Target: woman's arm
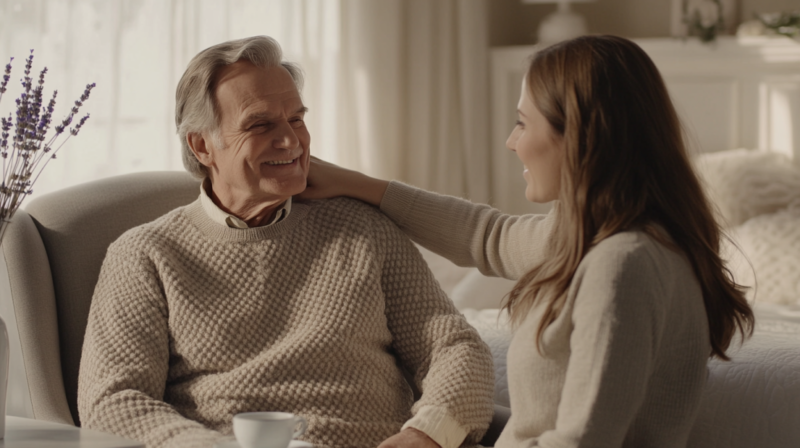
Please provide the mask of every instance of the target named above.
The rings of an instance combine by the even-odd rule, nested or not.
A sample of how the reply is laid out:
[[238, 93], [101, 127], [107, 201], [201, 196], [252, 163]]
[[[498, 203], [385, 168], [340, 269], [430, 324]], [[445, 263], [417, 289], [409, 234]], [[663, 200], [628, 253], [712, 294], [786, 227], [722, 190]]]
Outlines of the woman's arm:
[[552, 228], [552, 215], [531, 215], [517, 216], [507, 215], [486, 205], [476, 204], [459, 198], [437, 194], [396, 182], [387, 182], [313, 158], [312, 159], [307, 190], [300, 195], [300, 199], [313, 199], [340, 196], [349, 196], [377, 206], [416, 242], [462, 266], [476, 266], [483, 274], [517, 279], [543, 261]]
[[475, 266], [484, 274], [516, 280], [544, 260], [551, 232], [553, 219], [551, 215], [529, 215], [517, 216], [505, 214], [487, 205], [473, 203], [467, 200], [426, 191], [397, 182], [391, 182], [387, 189], [380, 207], [410, 238], [428, 249], [445, 257], [460, 266]]

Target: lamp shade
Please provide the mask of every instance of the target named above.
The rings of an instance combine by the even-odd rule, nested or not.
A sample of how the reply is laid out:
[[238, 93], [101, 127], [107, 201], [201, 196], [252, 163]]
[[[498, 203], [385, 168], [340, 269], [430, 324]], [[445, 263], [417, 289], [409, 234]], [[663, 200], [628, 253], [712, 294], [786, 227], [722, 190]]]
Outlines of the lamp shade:
[[[559, 3], [565, 0], [522, 0], [522, 4], [544, 4], [548, 3], [550, 4]], [[566, 0], [566, 2], [571, 3], [587, 3], [594, 2], [597, 0]]]
[[594, 0], [522, 0], [522, 3], [527, 4], [543, 3], [558, 4], [558, 8], [556, 12], [545, 17], [540, 24], [537, 35], [539, 43], [547, 45], [585, 35], [588, 31], [585, 19], [580, 15], [572, 11], [569, 7], [570, 3], [587, 3], [596, 1]]

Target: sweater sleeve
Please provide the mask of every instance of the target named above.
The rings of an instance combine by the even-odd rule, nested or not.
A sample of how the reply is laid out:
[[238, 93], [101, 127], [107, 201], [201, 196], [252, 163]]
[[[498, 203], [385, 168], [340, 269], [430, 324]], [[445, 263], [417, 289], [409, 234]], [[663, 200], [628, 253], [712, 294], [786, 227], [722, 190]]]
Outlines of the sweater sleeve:
[[637, 413], [647, 394], [648, 383], [654, 370], [656, 356], [665, 324], [668, 298], [660, 278], [663, 274], [648, 250], [641, 248], [632, 252], [605, 251], [577, 272], [573, 282], [578, 288], [571, 313], [573, 328], [569, 339], [570, 355], [554, 430], [543, 432], [537, 441], [532, 440], [522, 446], [537, 446], [549, 448], [621, 447]]
[[169, 342], [167, 305], [157, 272], [146, 256], [116, 242], [110, 247], [104, 262], [92, 301], [83, 348], [79, 375], [78, 406], [83, 427], [116, 434], [143, 442], [149, 447], [210, 447], [222, 435], [182, 416], [171, 406], [163, 401], [169, 363]]
[[487, 429], [493, 413], [492, 397], [493, 391], [493, 363], [490, 351], [478, 334], [455, 308], [439, 286], [416, 247], [394, 226], [387, 222], [382, 225], [384, 246], [381, 252], [385, 254], [382, 272], [382, 285], [385, 297], [387, 324], [393, 336], [393, 349], [403, 366], [411, 372], [421, 396], [411, 409], [414, 416], [403, 428], [410, 426], [426, 433], [444, 448], [455, 448], [465, 440], [469, 443], [476, 443]]
[[391, 218], [411, 239], [432, 251], [447, 258], [459, 266], [475, 266], [484, 274], [515, 280], [543, 261], [552, 228], [553, 214], [514, 216], [505, 214], [487, 205], [475, 204], [469, 201], [422, 190], [394, 181], [389, 186], [380, 205], [381, 211]]

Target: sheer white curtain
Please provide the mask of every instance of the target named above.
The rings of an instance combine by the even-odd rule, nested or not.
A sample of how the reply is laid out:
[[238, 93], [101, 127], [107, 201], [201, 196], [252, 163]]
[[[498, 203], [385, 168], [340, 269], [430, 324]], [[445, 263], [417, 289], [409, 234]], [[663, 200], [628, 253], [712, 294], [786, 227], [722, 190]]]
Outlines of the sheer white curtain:
[[92, 115], [79, 136], [72, 138], [34, 186], [34, 196], [106, 176], [146, 170], [183, 170], [174, 123], [174, 89], [188, 61], [201, 49], [223, 41], [258, 34], [274, 36], [283, 46], [286, 58], [300, 63], [306, 72], [304, 99], [310, 109], [308, 121], [312, 136], [312, 153], [337, 163], [384, 177], [405, 180], [419, 186], [483, 201], [489, 200], [488, 38], [485, 0], [82, 0], [0, 0], [0, 64], [15, 56], [11, 87], [0, 105], [0, 114], [11, 111], [27, 53], [35, 48], [34, 71], [48, 66], [46, 92], [59, 89], [56, 119], [60, 119], [89, 82], [98, 83], [84, 109]]

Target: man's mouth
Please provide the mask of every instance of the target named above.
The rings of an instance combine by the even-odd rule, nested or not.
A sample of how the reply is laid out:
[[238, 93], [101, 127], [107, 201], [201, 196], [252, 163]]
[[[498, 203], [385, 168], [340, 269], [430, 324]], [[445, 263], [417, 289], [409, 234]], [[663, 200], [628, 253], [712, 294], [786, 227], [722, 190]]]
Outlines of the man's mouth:
[[282, 160], [268, 161], [264, 163], [269, 165], [273, 166], [286, 165], [292, 164], [299, 159], [296, 158], [294, 159]]

